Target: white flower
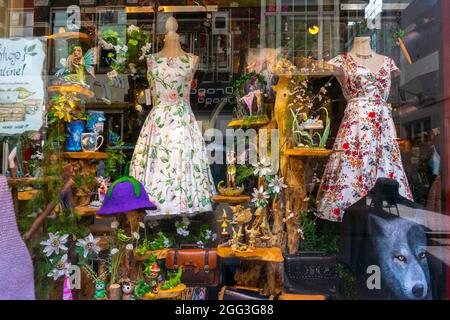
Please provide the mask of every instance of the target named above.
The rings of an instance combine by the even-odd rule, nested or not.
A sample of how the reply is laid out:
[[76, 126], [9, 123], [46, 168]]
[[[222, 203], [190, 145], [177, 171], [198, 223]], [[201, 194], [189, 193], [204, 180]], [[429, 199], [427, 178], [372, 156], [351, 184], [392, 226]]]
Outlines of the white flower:
[[252, 200], [258, 208], [263, 208], [268, 204], [268, 200], [266, 200], [270, 198], [268, 192], [263, 189], [263, 186], [262, 186], [258, 189], [254, 188], [254, 192], [252, 194], [253, 198]]
[[114, 45], [108, 42], [103, 39], [99, 41], [99, 45], [104, 49], [106, 50], [110, 50], [114, 49]]
[[140, 29], [140, 28], [134, 25], [130, 25], [127, 30], [128, 34], [131, 35], [133, 31], [138, 31], [139, 33]]
[[65, 58], [61, 58], [60, 60], [60, 64], [64, 67], [68, 66], [67, 65], [67, 59]]
[[217, 233], [213, 233], [211, 239], [213, 241], [215, 241], [217, 238]]
[[261, 177], [268, 175], [270, 172], [271, 174], [271, 167], [270, 162], [267, 158], [263, 158], [260, 162], [255, 165], [254, 164], [255, 169], [253, 173]]
[[171, 246], [170, 240], [166, 237], [164, 237], [164, 239], [163, 244], [165, 248], [167, 248]]
[[196, 244], [200, 246], [203, 246], [205, 244], [201, 241], [197, 241], [197, 243]]
[[107, 73], [107, 75], [108, 79], [113, 80], [118, 77], [118, 74], [116, 70], [113, 70]]
[[127, 249], [125, 250], [131, 250], [129, 251], [133, 250], [134, 246], [133, 248], [133, 244], [127, 244], [125, 248]]
[[284, 177], [280, 177], [276, 176], [270, 181], [269, 186], [269, 188], [274, 192], [272, 193], [277, 193], [281, 192], [282, 189], [287, 187], [286, 183], [285, 185], [284, 182]]
[[113, 229], [117, 229], [119, 226], [119, 222], [116, 220], [114, 220], [111, 224], [111, 228]]
[[101, 240], [98, 238], [94, 238], [92, 234], [92, 233], [87, 236], [87, 237], [83, 239], [79, 239], [76, 244], [76, 246], [82, 247], [84, 249], [83, 256], [85, 258], [89, 255], [87, 254], [93, 253], [97, 254], [100, 252], [100, 248], [96, 244]]
[[135, 238], [137, 240], [141, 239], [140, 238], [140, 234], [137, 232], [133, 232], [132, 234], [133, 238]]
[[146, 229], [145, 228], [145, 224], [143, 222], [139, 222], [139, 224], [140, 228]]
[[119, 249], [115, 248], [113, 248], [112, 250], [111, 248], [110, 254], [113, 255], [114, 255], [119, 252]]
[[126, 58], [121, 56], [118, 56], [115, 60], [118, 64], [122, 64], [123, 63], [126, 61]]
[[207, 240], [211, 239], [212, 235], [212, 231], [208, 229], [205, 231], [205, 239]]
[[71, 266], [71, 264], [66, 262], [68, 258], [67, 254], [64, 254], [58, 262], [53, 268], [47, 275], [49, 277], [53, 277], [54, 280], [56, 280], [63, 276], [68, 276], [68, 270]]
[[190, 232], [189, 231], [186, 227], [180, 227], [176, 229], [177, 234], [181, 235], [181, 236], [185, 237], [189, 236]]
[[65, 245], [67, 241], [69, 234], [67, 234], [60, 236], [57, 234], [49, 233], [49, 239], [45, 241], [40, 242], [41, 245], [45, 246], [43, 252], [46, 253], [46, 256], [49, 257], [54, 253], [59, 254], [59, 251], [67, 251], [68, 249]]

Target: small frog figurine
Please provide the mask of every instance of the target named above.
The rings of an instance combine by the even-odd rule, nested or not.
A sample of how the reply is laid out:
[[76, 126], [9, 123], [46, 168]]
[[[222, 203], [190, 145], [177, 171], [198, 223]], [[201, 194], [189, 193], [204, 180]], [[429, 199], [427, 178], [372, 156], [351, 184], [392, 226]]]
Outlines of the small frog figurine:
[[106, 285], [105, 281], [101, 280], [95, 280], [95, 288], [96, 290], [93, 299], [96, 300], [106, 300], [108, 299], [106, 293]]

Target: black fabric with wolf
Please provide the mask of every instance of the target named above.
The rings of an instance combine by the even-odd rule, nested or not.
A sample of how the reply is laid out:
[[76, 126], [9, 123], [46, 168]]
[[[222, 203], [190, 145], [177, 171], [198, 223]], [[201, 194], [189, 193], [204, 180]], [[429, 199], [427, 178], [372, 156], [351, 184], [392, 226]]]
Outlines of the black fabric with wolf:
[[[344, 217], [341, 236], [341, 247], [339, 260], [346, 265], [356, 274], [358, 299], [400, 299], [404, 300], [431, 299], [432, 295], [429, 266], [426, 251], [427, 240], [424, 226], [408, 219], [403, 218], [401, 213], [408, 209], [408, 216], [420, 207], [416, 204], [395, 194], [395, 190], [390, 188], [394, 186], [387, 181], [379, 181], [370, 196], [364, 198], [347, 210], [353, 212]], [[388, 190], [382, 187], [389, 186]]]

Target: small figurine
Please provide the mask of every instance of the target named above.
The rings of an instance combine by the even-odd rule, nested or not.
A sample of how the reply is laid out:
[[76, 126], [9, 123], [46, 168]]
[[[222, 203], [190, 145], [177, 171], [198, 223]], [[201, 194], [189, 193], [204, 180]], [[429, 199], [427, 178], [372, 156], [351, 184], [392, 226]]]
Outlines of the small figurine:
[[122, 300], [136, 300], [135, 296], [134, 295], [135, 287], [135, 282], [130, 280], [131, 279], [124, 279], [119, 283], [121, 283], [122, 293]]
[[237, 232], [236, 231], [234, 227], [232, 227], [233, 233], [231, 240], [230, 239], [231, 249], [234, 251], [240, 250], [242, 246], [242, 244], [240, 241], [243, 235], [242, 231], [244, 227], [240, 226]]
[[257, 237], [260, 233], [258, 229], [256, 228], [252, 228], [250, 229], [246, 228], [246, 231], [249, 237], [248, 245], [248, 249], [252, 250], [256, 248], [256, 239]]
[[235, 189], [236, 187], [236, 156], [234, 151], [232, 151], [227, 154], [227, 184], [229, 188]]
[[241, 205], [237, 205], [237, 206], [230, 207], [233, 215], [233, 220], [232, 224], [245, 224], [250, 222], [252, 218], [252, 213], [250, 208], [245, 208]]
[[106, 284], [104, 280], [98, 279], [96, 280], [95, 281], [95, 293], [93, 297], [94, 300], [108, 300], [106, 292]]
[[221, 223], [221, 225], [222, 231], [221, 236], [223, 240], [229, 236], [229, 234], [227, 230], [228, 227], [228, 223], [232, 221], [228, 219], [228, 218], [226, 210], [224, 208], [222, 218], [217, 221]]
[[97, 181], [99, 185], [98, 192], [97, 190], [98, 200], [101, 201], [103, 203], [109, 187], [111, 185], [110, 180], [110, 178], [105, 178], [100, 176], [100, 177], [97, 178]]
[[55, 75], [62, 84], [77, 84], [81, 85], [85, 87], [90, 87], [85, 81], [85, 72], [89, 73], [93, 78], [95, 75], [94, 71], [95, 71], [94, 67], [97, 62], [97, 48], [92, 48], [87, 51], [85, 55], [83, 55], [83, 50], [81, 46], [74, 46], [71, 53], [67, 58], [60, 61], [62, 68], [58, 69]]

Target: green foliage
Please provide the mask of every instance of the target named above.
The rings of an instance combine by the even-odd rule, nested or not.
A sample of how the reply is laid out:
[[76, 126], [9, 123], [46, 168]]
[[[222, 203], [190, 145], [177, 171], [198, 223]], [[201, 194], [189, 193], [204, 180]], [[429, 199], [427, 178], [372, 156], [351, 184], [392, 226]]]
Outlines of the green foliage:
[[340, 287], [338, 291], [338, 299], [343, 300], [354, 300], [357, 298], [356, 291], [356, 279], [355, 275], [353, 275], [349, 269], [343, 265], [339, 265], [339, 271], [341, 280], [340, 283]]
[[[109, 177], [113, 180], [116, 180], [122, 177], [122, 173], [120, 169], [121, 166], [125, 165], [127, 161], [126, 156], [120, 148], [115, 149], [116, 148], [109, 148], [105, 150], [109, 158], [105, 162], [105, 176]], [[119, 147], [125, 144], [120, 140], [117, 144]]]
[[[306, 251], [318, 251], [325, 252], [329, 254], [333, 254], [338, 253], [339, 249], [339, 225], [334, 223], [327, 224], [320, 227], [316, 225], [315, 217], [308, 213], [302, 212], [300, 215], [300, 222], [304, 240], [300, 241], [300, 246], [301, 250]], [[327, 223], [324, 220], [323, 223]]]
[[173, 288], [177, 286], [181, 283], [182, 269], [182, 267], [179, 267], [177, 272], [168, 272], [168, 280], [165, 281], [160, 287], [161, 290], [167, 290]]
[[151, 287], [143, 280], [142, 279], [137, 281], [135, 289], [135, 292], [134, 292], [137, 299], [142, 299], [144, 295], [150, 292], [151, 291]]
[[253, 176], [253, 173], [255, 169], [252, 165], [248, 164], [246, 165], [237, 165], [236, 168], [236, 182], [239, 186], [241, 184], [250, 177]]

